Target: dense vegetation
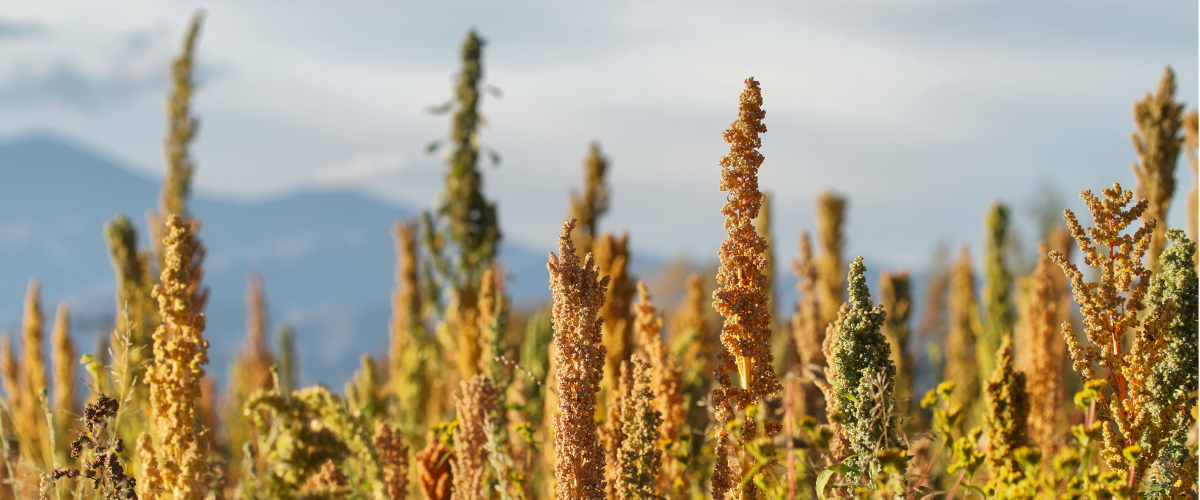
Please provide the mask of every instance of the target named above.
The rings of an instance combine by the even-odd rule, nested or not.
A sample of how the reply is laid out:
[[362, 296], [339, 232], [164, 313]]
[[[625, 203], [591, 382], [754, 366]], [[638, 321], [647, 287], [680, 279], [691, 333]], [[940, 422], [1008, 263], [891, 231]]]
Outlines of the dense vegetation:
[[[50, 367], [42, 357], [43, 317], [36, 280], [29, 287], [18, 354], [8, 336], [0, 339], [2, 498], [229, 499], [406, 498], [448, 499], [855, 498], [1195, 498], [1197, 494], [1197, 307], [1196, 184], [1190, 189], [1188, 232], [1169, 228], [1165, 219], [1176, 190], [1175, 169], [1182, 150], [1196, 173], [1197, 114], [1174, 100], [1174, 76], [1168, 67], [1157, 91], [1134, 105], [1135, 191], [1119, 185], [1082, 193], [1089, 218], [1064, 210], [1065, 224], [1046, 231], [1033, 272], [1022, 276], [1007, 260], [1011, 207], [998, 203], [987, 212], [981, 283], [965, 246], [956, 262], [929, 275], [919, 326], [913, 329], [914, 281], [907, 271], [884, 271], [872, 296], [863, 259], [842, 254], [846, 199], [830, 190], [817, 198], [816, 245], [805, 231], [793, 266], [800, 294], [791, 318], [774, 318], [777, 263], [771, 249], [770, 206], [759, 185], [761, 135], [767, 131], [759, 81], [747, 78], [734, 121], [722, 135], [730, 150], [719, 162], [726, 236], [713, 274], [687, 276], [685, 302], [669, 312], [629, 270], [629, 237], [599, 230], [610, 199], [608, 160], [594, 143], [584, 163], [584, 185], [570, 196], [570, 213], [548, 262], [553, 303], [540, 311], [514, 311], [505, 293], [496, 204], [485, 197], [479, 164], [484, 40], [472, 31], [465, 40], [453, 99], [439, 110], [452, 118], [447, 147], [445, 187], [437, 207], [395, 226], [397, 258], [390, 351], [378, 358], [364, 354], [361, 369], [339, 394], [324, 386], [297, 388], [292, 335], [285, 329], [274, 351], [269, 347], [262, 284], [251, 279], [246, 344], [232, 367], [229, 389], [218, 394], [207, 373], [203, 228], [187, 207], [194, 164], [189, 147], [199, 128], [191, 110], [193, 59], [201, 22], [196, 18], [171, 69], [166, 147], [167, 169], [159, 205], [148, 220], [149, 248], [141, 248], [134, 225], [121, 215], [105, 228], [116, 278], [118, 320], [106, 348], [77, 358], [62, 305], [52, 326]], [[936, 388], [918, 395], [913, 336], [943, 347], [929, 356]], [[75, 379], [86, 378], [89, 394], [76, 394]]]

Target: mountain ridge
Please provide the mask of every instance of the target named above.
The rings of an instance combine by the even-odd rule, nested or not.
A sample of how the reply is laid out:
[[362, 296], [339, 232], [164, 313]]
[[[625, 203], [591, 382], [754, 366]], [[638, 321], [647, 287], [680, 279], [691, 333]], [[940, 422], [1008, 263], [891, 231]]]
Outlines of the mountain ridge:
[[[394, 285], [395, 256], [391, 230], [394, 221], [417, 216], [419, 210], [346, 189], [305, 188], [259, 200], [227, 199], [201, 192], [193, 195], [189, 209], [201, 222], [199, 234], [207, 249], [203, 282], [212, 289], [207, 334], [212, 344], [210, 372], [223, 379], [229, 361], [241, 347], [245, 314], [243, 300], [249, 271], [262, 274], [273, 327], [287, 322], [296, 328], [302, 381], [340, 385], [358, 366], [358, 352], [385, 352], [390, 295]], [[146, 248], [145, 217], [156, 206], [160, 183], [85, 144], [57, 134], [27, 133], [0, 140], [0, 330], [19, 331], [23, 296], [29, 278], [41, 281], [43, 313], [50, 315], [55, 301], [70, 303], [77, 351], [93, 351], [97, 337], [107, 332], [116, 308], [114, 279], [102, 227], [122, 212], [138, 229], [139, 248]], [[528, 306], [549, 299], [545, 284], [545, 255], [516, 244], [502, 242], [501, 259], [520, 280], [510, 280], [509, 292], [515, 303]]]

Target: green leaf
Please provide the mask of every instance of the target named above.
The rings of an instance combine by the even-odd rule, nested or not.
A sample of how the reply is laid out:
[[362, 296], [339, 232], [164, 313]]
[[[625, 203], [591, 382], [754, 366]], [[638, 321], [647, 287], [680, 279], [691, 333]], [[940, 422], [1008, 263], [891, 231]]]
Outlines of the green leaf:
[[443, 115], [447, 113], [452, 110], [455, 103], [453, 100], [451, 100], [444, 103], [438, 105], [430, 106], [426, 108], [426, 112], [433, 115]]
[[846, 458], [843, 462], [835, 464], [829, 466], [818, 476], [816, 485], [818, 494], [821, 500], [825, 500], [824, 490], [829, 481], [835, 473], [846, 474], [855, 470], [845, 463], [858, 456], [858, 454]]
[[826, 500], [826, 496], [824, 492], [827, 484], [835, 472], [832, 467], [830, 467], [821, 472], [816, 481], [816, 488], [818, 496], [820, 500]]

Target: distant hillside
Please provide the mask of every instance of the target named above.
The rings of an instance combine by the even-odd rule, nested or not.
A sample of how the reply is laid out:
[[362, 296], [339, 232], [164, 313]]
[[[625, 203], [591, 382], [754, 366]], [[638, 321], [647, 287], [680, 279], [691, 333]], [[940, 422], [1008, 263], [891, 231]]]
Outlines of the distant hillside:
[[[338, 388], [351, 375], [362, 352], [383, 353], [387, 342], [388, 301], [394, 284], [395, 253], [390, 230], [396, 219], [414, 216], [418, 209], [390, 204], [348, 191], [307, 191], [263, 201], [237, 202], [196, 195], [189, 206], [202, 223], [200, 235], [208, 250], [203, 281], [211, 287], [207, 335], [212, 344], [210, 372], [224, 379], [230, 357], [239, 349], [244, 332], [244, 297], [248, 272], [255, 269], [263, 275], [273, 330], [285, 322], [296, 327], [302, 383], [323, 382]], [[107, 334], [114, 312], [114, 279], [101, 227], [122, 212], [137, 225], [143, 248], [146, 244], [145, 213], [156, 205], [160, 184], [64, 138], [41, 135], [0, 142], [0, 331], [19, 332], [23, 294], [29, 278], [41, 280], [45, 313], [50, 316], [57, 301], [70, 302], [76, 342], [81, 351], [93, 351], [99, 334]], [[509, 272], [518, 277], [508, 283], [516, 303], [531, 304], [547, 299], [545, 250], [532, 250], [505, 243], [500, 254]]]

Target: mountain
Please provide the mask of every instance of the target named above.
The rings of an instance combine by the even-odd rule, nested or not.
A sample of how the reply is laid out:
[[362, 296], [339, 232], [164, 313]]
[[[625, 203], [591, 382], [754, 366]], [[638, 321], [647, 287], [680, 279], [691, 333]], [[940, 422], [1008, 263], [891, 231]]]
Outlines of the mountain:
[[[395, 254], [391, 230], [395, 220], [417, 216], [418, 209], [380, 201], [349, 190], [310, 190], [259, 201], [231, 201], [196, 193], [190, 202], [191, 212], [202, 221], [199, 235], [207, 249], [203, 282], [211, 288], [206, 336], [211, 341], [209, 371], [223, 381], [229, 361], [240, 348], [245, 329], [244, 298], [248, 274], [255, 270], [263, 276], [272, 329], [286, 323], [295, 327], [301, 384], [321, 382], [337, 388], [352, 375], [362, 352], [386, 352], [390, 295], [394, 285]], [[92, 352], [100, 336], [108, 334], [114, 315], [114, 279], [102, 227], [118, 214], [124, 214], [139, 228], [139, 246], [146, 248], [145, 217], [156, 206], [160, 182], [143, 176], [98, 152], [60, 136], [32, 135], [0, 142], [0, 330], [19, 333], [23, 297], [30, 278], [42, 283], [43, 309], [49, 325], [56, 302], [70, 303], [74, 338], [79, 352]], [[532, 305], [548, 300], [546, 250], [534, 250], [506, 242], [500, 252], [507, 271], [520, 279], [509, 280], [509, 290], [516, 304]]]

